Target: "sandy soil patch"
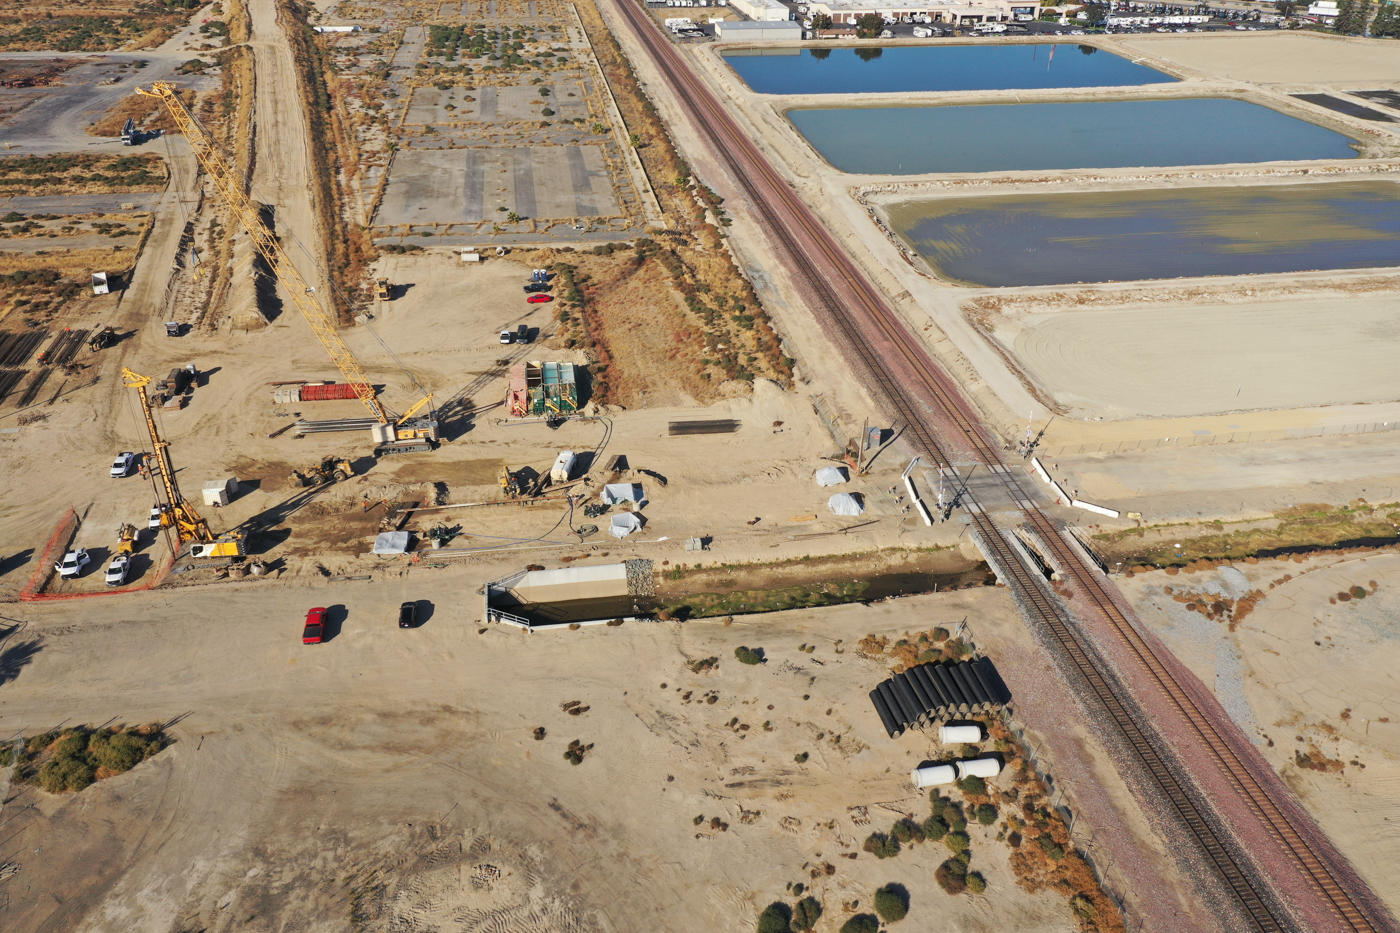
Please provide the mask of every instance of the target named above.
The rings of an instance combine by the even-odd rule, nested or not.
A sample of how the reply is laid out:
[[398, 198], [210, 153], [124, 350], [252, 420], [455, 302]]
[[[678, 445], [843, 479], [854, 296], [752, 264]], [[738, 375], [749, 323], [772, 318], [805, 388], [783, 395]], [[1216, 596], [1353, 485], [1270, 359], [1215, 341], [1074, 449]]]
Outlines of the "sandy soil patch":
[[[1400, 853], [1400, 703], [1396, 702], [1400, 640], [1392, 621], [1400, 610], [1400, 555], [1388, 553], [1362, 559], [1312, 558], [1301, 562], [1269, 561], [1171, 577], [1160, 571], [1123, 580], [1122, 585], [1143, 619], [1208, 686], [1308, 807], [1327, 833], [1392, 911], [1400, 907], [1400, 884], [1392, 867]], [[1236, 598], [1256, 589], [1265, 594], [1251, 612], [1229, 625], [1225, 619], [1206, 620], [1209, 603], [1204, 599], [1185, 604], [1172, 598], [1189, 591]]]
[[1124, 46], [1206, 74], [1259, 83], [1280, 84], [1344, 84], [1357, 83], [1387, 86], [1396, 79], [1395, 51], [1382, 41], [1370, 42], [1304, 35], [1273, 34], [1265, 36], [1159, 37], [1137, 37], [1119, 40]]
[[1099, 415], [1109, 419], [1186, 416], [1225, 412], [1390, 401], [1400, 397], [1400, 380], [1391, 364], [1400, 342], [1391, 303], [1380, 299], [1313, 299], [1293, 302], [1272, 302], [1242, 307], [1161, 307], [1056, 313], [988, 321], [999, 344], [1011, 352], [1037, 384], [1075, 417]]
[[[680, 912], [704, 929], [750, 929], [759, 910], [800, 880], [824, 905], [823, 931], [868, 906], [876, 887], [899, 882], [911, 893], [910, 928], [1075, 930], [1076, 925], [1060, 892], [1025, 893], [1016, 886], [996, 827], [969, 826], [975, 867], [989, 879], [987, 897], [947, 896], [931, 880], [949, 852], [940, 842], [914, 845], [884, 861], [860, 850], [865, 836], [908, 814], [926, 816], [928, 797], [909, 788], [908, 769], [938, 748], [919, 735], [888, 740], [864, 695], [887, 667], [852, 650], [867, 632], [896, 637], [910, 627], [977, 619], [977, 630], [1024, 646], [1030, 640], [1003, 590], [987, 588], [934, 597], [770, 616], [752, 624], [632, 625], [530, 637], [493, 627], [482, 634], [452, 595], [464, 581], [436, 575], [405, 586], [272, 591], [250, 587], [223, 603], [240, 624], [193, 628], [187, 621], [208, 596], [184, 592], [131, 609], [132, 621], [67, 626], [60, 608], [30, 634], [41, 640], [8, 688], [4, 727], [105, 713], [117, 692], [166, 717], [193, 709], [173, 730], [177, 743], [149, 763], [71, 798], [27, 792], [5, 809], [24, 888], [12, 887], [7, 930], [161, 928], [181, 923], [220, 932], [267, 924], [270, 928], [398, 930], [635, 930], [655, 928]], [[317, 649], [296, 644], [299, 608], [333, 603], [333, 637]], [[389, 622], [396, 600], [416, 596], [434, 607], [422, 628], [402, 633]], [[769, 662], [753, 668], [733, 661], [738, 645], [763, 646]], [[575, 740], [590, 748], [580, 766], [564, 760], [563, 750]], [[687, 663], [719, 656], [719, 669], [695, 674]], [[143, 663], [113, 665], [114, 643]], [[588, 708], [578, 716], [561, 708], [572, 700]]]

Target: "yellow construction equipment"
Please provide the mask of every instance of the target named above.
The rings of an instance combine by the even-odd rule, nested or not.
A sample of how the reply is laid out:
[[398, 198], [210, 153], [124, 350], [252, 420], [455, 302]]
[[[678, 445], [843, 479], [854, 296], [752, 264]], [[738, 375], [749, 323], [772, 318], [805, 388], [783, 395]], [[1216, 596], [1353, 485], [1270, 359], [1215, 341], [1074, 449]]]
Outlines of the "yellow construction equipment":
[[344, 459], [328, 458], [320, 463], [309, 467], [305, 472], [293, 469], [290, 484], [295, 488], [324, 485], [342, 481], [354, 475], [354, 469], [350, 461]]
[[168, 452], [169, 443], [160, 436], [153, 414], [146, 388], [152, 381], [151, 377], [139, 374], [123, 367], [122, 371], [124, 387], [137, 390], [141, 407], [152, 445], [154, 461], [153, 469], [159, 475], [166, 501], [163, 505], [161, 522], [163, 527], [174, 527], [180, 547], [190, 543], [192, 557], [244, 556], [241, 534], [232, 533], [216, 538], [209, 528], [207, 523], [185, 499], [180, 492]]
[[[437, 421], [430, 416], [405, 424], [407, 416], [397, 421], [379, 400], [367, 374], [341, 338], [333, 318], [315, 297], [315, 291], [298, 272], [275, 235], [262, 222], [258, 208], [244, 193], [233, 168], [207, 133], [179, 99], [174, 86], [166, 82], [154, 82], [149, 91], [138, 87], [136, 93], [161, 100], [220, 194], [251, 238], [255, 248], [267, 262], [293, 303], [304, 317], [340, 372], [381, 427], [375, 434], [384, 442], [406, 439], [437, 440]], [[429, 395], [414, 410], [431, 400]]]
[[375, 283], [376, 299], [386, 301], [392, 300], [392, 296], [391, 287], [387, 278], [378, 278]]
[[124, 523], [118, 527], [118, 543], [116, 551], [118, 555], [131, 555], [134, 551], [137, 538], [137, 531], [133, 524]]

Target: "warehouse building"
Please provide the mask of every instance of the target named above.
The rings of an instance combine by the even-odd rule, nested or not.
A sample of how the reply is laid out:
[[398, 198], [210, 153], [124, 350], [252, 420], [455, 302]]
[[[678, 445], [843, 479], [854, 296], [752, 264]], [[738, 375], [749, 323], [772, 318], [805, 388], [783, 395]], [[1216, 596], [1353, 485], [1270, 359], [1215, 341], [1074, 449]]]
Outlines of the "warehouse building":
[[862, 16], [873, 13], [883, 19], [928, 16], [931, 22], [956, 25], [1035, 19], [1039, 4], [1025, 0], [980, 0], [976, 3], [880, 3], [869, 0], [818, 0], [809, 6], [808, 16], [823, 13], [831, 16], [835, 24], [854, 24]]
[[730, 0], [730, 6], [750, 19], [759, 22], [785, 22], [791, 19], [788, 7], [777, 0]]
[[[770, 41], [801, 40], [804, 36], [800, 24], [789, 22], [721, 22], [715, 24], [715, 38], [725, 41]], [[800, 49], [792, 49], [793, 54], [800, 54]]]

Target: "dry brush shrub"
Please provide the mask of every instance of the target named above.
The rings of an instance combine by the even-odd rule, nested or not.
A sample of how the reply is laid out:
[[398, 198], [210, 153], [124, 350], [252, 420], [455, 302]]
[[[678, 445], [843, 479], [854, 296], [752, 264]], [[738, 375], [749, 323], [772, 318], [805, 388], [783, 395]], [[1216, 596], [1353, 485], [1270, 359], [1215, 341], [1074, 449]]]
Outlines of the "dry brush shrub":
[[1299, 767], [1324, 773], [1332, 773], [1341, 772], [1346, 765], [1341, 760], [1329, 758], [1313, 745], [1306, 753], [1301, 750], [1295, 751], [1295, 762]]
[[867, 837], [863, 846], [864, 850], [874, 855], [880, 859], [890, 858], [898, 855], [901, 847], [899, 841], [895, 838], [886, 834], [876, 832]]
[[[49, 793], [75, 792], [83, 790], [95, 781], [126, 772], [171, 744], [158, 723], [139, 727], [94, 728], [83, 726], [32, 736], [26, 740], [15, 765], [13, 780], [17, 783], [37, 783]], [[0, 767], [7, 766], [15, 759], [15, 748], [11, 745], [0, 751]]]

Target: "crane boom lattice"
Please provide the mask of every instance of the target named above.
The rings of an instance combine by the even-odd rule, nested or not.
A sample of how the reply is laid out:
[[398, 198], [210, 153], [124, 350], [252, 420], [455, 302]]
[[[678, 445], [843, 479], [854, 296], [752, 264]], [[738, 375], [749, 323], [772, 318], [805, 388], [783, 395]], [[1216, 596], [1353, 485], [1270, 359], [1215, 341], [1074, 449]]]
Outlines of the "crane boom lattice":
[[167, 82], [155, 82], [149, 91], [137, 87], [137, 93], [162, 101], [177, 126], [189, 142], [198, 160], [213, 181], [218, 191], [252, 239], [254, 246], [267, 262], [294, 304], [304, 317], [340, 372], [375, 419], [382, 424], [391, 422], [390, 415], [378, 398], [363, 368], [343, 341], [331, 316], [314, 296], [314, 291], [296, 269], [278, 240], [263, 222], [256, 206], [244, 193], [232, 166], [177, 96], [175, 87]]
[[156, 459], [156, 471], [159, 475], [170, 511], [170, 523], [175, 529], [181, 546], [187, 542], [212, 543], [215, 539], [206, 522], [181, 495], [168, 452], [169, 442], [161, 437], [155, 422], [146, 387], [152, 381], [150, 377], [122, 368], [124, 387], [136, 389], [139, 395], [140, 405]]

